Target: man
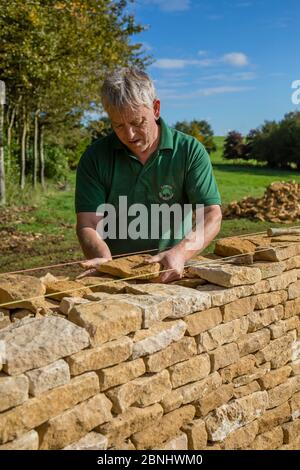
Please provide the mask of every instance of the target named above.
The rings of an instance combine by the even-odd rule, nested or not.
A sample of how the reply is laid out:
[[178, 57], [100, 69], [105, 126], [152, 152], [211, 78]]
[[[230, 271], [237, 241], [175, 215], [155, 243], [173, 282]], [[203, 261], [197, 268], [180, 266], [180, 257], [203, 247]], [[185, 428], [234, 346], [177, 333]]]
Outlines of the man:
[[[144, 72], [134, 68], [121, 68], [107, 76], [102, 87], [102, 103], [111, 121], [113, 133], [93, 143], [82, 156], [77, 171], [75, 204], [77, 215], [77, 235], [83, 251], [88, 261], [82, 264], [91, 273], [100, 264], [106, 262], [116, 255], [153, 250], [156, 254], [150, 258], [148, 262], [160, 262], [163, 272], [157, 281], [168, 282], [182, 278], [185, 262], [203, 250], [218, 234], [221, 224], [221, 201], [208, 154], [202, 144], [194, 138], [168, 127], [160, 116], [160, 101], [157, 99], [152, 81]], [[162, 229], [165, 217], [153, 217], [152, 208], [183, 208], [187, 205], [192, 206], [196, 216], [196, 227], [192, 231], [190, 211], [190, 230], [176, 230], [173, 218], [168, 225], [167, 236]], [[132, 228], [132, 218], [137, 205], [149, 210], [140, 225], [141, 231], [148, 232], [142, 236], [133, 236], [121, 237], [119, 228], [125, 223], [127, 228]], [[104, 223], [106, 211], [98, 207], [104, 204], [109, 204], [119, 212], [115, 219], [116, 236], [104, 237], [104, 231], [99, 233], [99, 222]], [[126, 213], [120, 209], [124, 197], [130, 210]], [[159, 237], [151, 237], [155, 225], [159, 228]]]

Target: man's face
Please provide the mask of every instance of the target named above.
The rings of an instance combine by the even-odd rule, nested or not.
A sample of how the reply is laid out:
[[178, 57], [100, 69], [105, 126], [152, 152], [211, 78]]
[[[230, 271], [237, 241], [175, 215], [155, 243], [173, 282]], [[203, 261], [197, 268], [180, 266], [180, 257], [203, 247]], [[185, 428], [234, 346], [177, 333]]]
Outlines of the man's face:
[[157, 138], [158, 132], [156, 120], [159, 118], [160, 112], [160, 104], [159, 100], [155, 100], [152, 109], [148, 108], [145, 106], [140, 106], [135, 110], [128, 108], [121, 110], [114, 108], [107, 109], [107, 112], [112, 124], [113, 129], [122, 143], [128, 147], [134, 154], [139, 155], [147, 151], [154, 143]]

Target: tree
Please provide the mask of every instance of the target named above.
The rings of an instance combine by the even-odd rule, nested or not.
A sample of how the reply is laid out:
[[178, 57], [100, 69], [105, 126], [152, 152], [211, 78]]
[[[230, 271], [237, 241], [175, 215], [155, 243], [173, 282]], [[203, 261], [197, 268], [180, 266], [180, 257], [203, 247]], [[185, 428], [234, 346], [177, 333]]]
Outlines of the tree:
[[[7, 134], [11, 142], [14, 127], [23, 128], [20, 143], [21, 162], [25, 163], [29, 157], [26, 153], [26, 140], [28, 132], [34, 132], [34, 146], [33, 183], [36, 183], [39, 161], [40, 171], [40, 179], [43, 180], [42, 170], [43, 166], [43, 141], [55, 136], [59, 133], [64, 133], [69, 124], [73, 126], [73, 111], [81, 119], [86, 111], [97, 108], [101, 109], [99, 88], [105, 72], [119, 65], [135, 64], [142, 67], [149, 59], [141, 55], [141, 44], [131, 44], [130, 37], [142, 31], [143, 27], [135, 22], [134, 18], [126, 13], [127, 0], [33, 0], [29, 2], [0, 0], [0, 76], [6, 83], [8, 92], [9, 118], [7, 126]], [[10, 145], [8, 153], [10, 158]]]
[[197, 121], [199, 120], [194, 120], [189, 122], [185, 121], [177, 122], [174, 127], [178, 130], [194, 137], [201, 142], [209, 153], [216, 150], [216, 145], [213, 138], [214, 136], [213, 131], [210, 125], [207, 121], [203, 120]]
[[245, 147], [244, 140], [242, 134], [236, 131], [230, 131], [227, 135], [224, 142], [224, 148], [223, 155], [225, 159], [236, 159], [243, 158], [245, 154]]

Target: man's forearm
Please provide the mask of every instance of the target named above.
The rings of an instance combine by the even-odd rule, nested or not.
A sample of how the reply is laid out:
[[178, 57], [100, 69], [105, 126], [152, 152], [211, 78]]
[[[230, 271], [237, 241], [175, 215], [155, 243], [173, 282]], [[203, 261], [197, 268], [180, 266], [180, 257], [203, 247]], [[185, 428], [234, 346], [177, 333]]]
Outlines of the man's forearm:
[[77, 236], [81, 246], [83, 252], [87, 259], [100, 258], [104, 257], [107, 258], [111, 258], [111, 253], [108, 246], [105, 241], [100, 238], [95, 229], [91, 227], [84, 227], [80, 228], [77, 228]]
[[172, 249], [177, 249], [183, 252], [185, 257], [185, 261], [189, 260], [194, 256], [203, 251], [214, 239], [220, 231], [221, 225], [222, 216], [217, 216], [215, 212], [211, 211], [204, 214], [204, 223], [198, 223], [194, 229], [177, 245]]

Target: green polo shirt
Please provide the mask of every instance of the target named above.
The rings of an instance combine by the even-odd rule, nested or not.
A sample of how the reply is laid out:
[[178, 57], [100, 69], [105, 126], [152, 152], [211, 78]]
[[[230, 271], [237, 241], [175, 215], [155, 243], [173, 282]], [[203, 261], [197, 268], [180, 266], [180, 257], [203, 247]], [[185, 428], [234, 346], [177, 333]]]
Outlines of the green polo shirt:
[[[96, 141], [89, 146], [81, 158], [77, 170], [76, 181], [75, 204], [76, 212], [96, 212], [99, 205], [106, 203], [112, 205], [116, 210], [117, 217], [115, 230], [105, 240], [113, 255], [149, 250], [162, 251], [178, 243], [191, 228], [192, 214], [190, 210], [179, 230], [172, 217], [166, 233], [165, 217], [159, 213], [159, 217], [151, 217], [151, 208], [171, 206], [177, 202], [183, 210], [184, 204], [201, 204], [205, 206], [214, 205], [221, 205], [221, 199], [213, 173], [210, 158], [203, 145], [195, 138], [168, 127], [161, 117], [158, 122], [161, 127], [160, 143], [156, 152], [152, 154], [144, 165], [124, 146], [114, 133]], [[131, 214], [120, 213], [119, 196], [126, 196], [127, 208], [131, 207]], [[135, 226], [135, 238], [130, 237], [124, 238], [124, 220], [128, 228]], [[137, 203], [142, 204], [149, 210], [147, 217], [137, 210], [137, 206], [130, 206]], [[121, 223], [123, 228], [122, 235], [120, 229]]]

